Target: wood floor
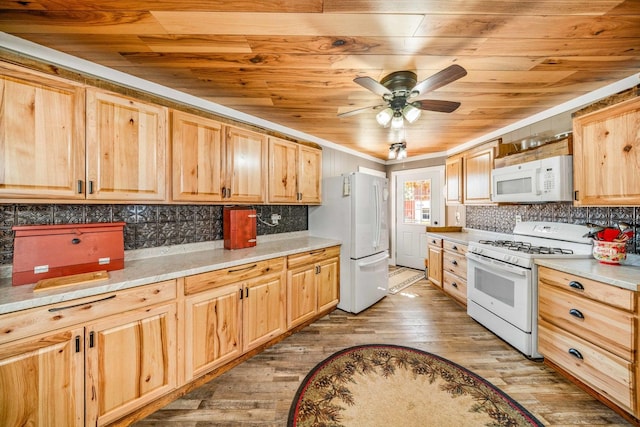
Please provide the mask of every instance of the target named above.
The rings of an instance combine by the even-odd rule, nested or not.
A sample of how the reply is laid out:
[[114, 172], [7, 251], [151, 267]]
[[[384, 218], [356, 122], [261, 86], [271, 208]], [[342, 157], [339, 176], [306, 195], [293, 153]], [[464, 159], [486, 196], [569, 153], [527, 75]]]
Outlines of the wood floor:
[[467, 316], [465, 310], [424, 279], [397, 294], [388, 296], [374, 306], [356, 316], [337, 310], [265, 351], [135, 424], [140, 427], [147, 426], [188, 427], [203, 426], [285, 426], [291, 402], [299, 385], [307, 373], [322, 360], [341, 349], [360, 344], [383, 343], [409, 346], [440, 355], [469, 369], [485, 378], [516, 400], [547, 426], [617, 426], [630, 425], [622, 418], [541, 363], [529, 360]]

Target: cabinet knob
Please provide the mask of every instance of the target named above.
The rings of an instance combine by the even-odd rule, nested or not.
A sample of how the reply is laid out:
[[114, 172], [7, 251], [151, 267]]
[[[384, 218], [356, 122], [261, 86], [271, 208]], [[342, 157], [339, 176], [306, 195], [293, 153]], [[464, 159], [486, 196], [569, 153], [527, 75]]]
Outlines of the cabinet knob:
[[452, 260], [452, 264], [455, 266], [459, 265], [458, 264], [456, 260]]
[[453, 282], [451, 283], [452, 287], [457, 288], [458, 288], [458, 286], [456, 282]]
[[82, 241], [78, 238], [73, 238], [71, 241], [72, 244], [76, 245], [80, 243]]
[[456, 250], [457, 252], [458, 249], [456, 245], [453, 245], [452, 248], [452, 250]]

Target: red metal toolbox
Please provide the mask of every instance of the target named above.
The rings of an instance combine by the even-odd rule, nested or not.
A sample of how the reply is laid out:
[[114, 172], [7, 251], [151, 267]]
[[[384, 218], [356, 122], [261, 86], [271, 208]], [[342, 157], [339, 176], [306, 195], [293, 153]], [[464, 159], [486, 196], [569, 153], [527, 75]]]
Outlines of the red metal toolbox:
[[223, 207], [223, 227], [224, 249], [237, 249], [256, 246], [256, 210], [244, 207]]
[[124, 241], [123, 232], [125, 222], [106, 223], [55, 225], [14, 226], [15, 235], [14, 246], [12, 284], [17, 285], [32, 283], [44, 279], [102, 270], [116, 270], [124, 268]]

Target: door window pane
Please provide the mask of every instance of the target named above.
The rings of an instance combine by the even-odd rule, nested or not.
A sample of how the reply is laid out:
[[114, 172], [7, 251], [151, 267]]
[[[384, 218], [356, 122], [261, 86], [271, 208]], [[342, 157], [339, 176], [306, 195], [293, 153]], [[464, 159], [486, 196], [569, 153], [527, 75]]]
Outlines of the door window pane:
[[431, 179], [406, 182], [404, 184], [403, 220], [404, 224], [431, 225]]

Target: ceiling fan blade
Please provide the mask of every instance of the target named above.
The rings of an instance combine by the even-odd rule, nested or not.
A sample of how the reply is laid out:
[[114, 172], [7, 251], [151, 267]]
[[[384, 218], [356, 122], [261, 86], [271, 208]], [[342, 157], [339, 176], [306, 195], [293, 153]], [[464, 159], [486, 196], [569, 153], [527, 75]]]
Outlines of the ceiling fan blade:
[[439, 112], [450, 113], [456, 110], [456, 109], [462, 104], [458, 102], [438, 100], [419, 100], [409, 103], [412, 105], [423, 110], [426, 110]]
[[346, 112], [338, 114], [337, 116], [340, 117], [347, 117], [358, 114], [364, 112], [368, 110], [374, 110], [378, 109], [382, 107], [386, 107], [386, 105], [382, 104], [380, 105], [370, 106], [361, 108]]
[[417, 98], [429, 92], [437, 89], [463, 77], [468, 73], [463, 67], [454, 64], [446, 68], [426, 79], [416, 84], [412, 90], [412, 92], [418, 92]]
[[369, 90], [377, 95], [381, 96], [392, 93], [390, 90], [372, 78], [367, 76], [362, 77], [355, 77], [354, 82]]

